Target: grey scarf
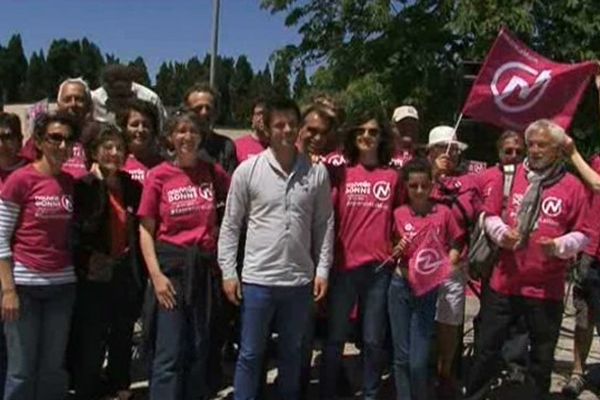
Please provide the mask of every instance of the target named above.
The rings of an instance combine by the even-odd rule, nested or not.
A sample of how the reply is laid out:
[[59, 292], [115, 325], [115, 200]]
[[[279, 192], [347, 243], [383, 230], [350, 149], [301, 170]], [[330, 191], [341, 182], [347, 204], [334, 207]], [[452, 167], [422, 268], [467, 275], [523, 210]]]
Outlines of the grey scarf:
[[523, 164], [526, 171], [529, 184], [521, 203], [517, 216], [517, 228], [521, 236], [521, 240], [518, 247], [522, 247], [527, 244], [530, 234], [537, 228], [541, 205], [542, 200], [541, 196], [543, 189], [551, 186], [558, 182], [565, 175], [566, 171], [561, 161], [557, 162], [543, 171], [540, 172], [531, 170], [528, 165], [528, 160], [526, 159]]

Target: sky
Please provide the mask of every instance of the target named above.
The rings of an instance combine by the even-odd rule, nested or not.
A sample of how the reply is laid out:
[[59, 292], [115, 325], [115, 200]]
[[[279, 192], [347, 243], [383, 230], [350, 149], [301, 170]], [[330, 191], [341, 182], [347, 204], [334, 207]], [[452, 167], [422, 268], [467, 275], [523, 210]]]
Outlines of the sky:
[[[0, 15], [0, 44], [6, 45], [10, 37], [17, 32], [21, 35], [25, 52], [28, 58], [32, 52], [43, 49], [46, 54], [52, 39], [65, 38], [71, 40], [86, 37], [97, 45], [103, 53], [112, 53], [126, 63], [141, 55], [145, 59], [152, 81], [163, 61], [186, 61], [195, 55], [202, 59], [211, 49], [212, 15], [213, 0], [0, 0], [3, 6]], [[290, 43], [299, 43], [300, 37], [296, 28], [287, 28], [284, 23], [285, 13], [272, 15], [259, 7], [260, 0], [221, 0], [219, 55], [234, 57], [245, 54], [255, 70], [263, 69], [272, 52]]]

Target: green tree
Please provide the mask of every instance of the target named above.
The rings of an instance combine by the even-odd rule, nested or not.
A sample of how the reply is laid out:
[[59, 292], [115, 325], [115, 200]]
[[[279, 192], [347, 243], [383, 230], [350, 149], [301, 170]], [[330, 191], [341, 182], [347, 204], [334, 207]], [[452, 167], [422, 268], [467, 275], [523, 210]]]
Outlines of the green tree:
[[309, 83], [306, 74], [306, 70], [302, 67], [296, 74], [294, 83], [293, 88], [293, 95], [296, 100], [300, 100], [309, 88]]
[[135, 81], [136, 82], [150, 88], [151, 84], [150, 79], [147, 67], [143, 58], [142, 57], [138, 57], [132, 61], [128, 64], [134, 71], [136, 76]]
[[23, 50], [21, 38], [18, 34], [11, 37], [7, 45], [0, 54], [1, 59], [0, 64], [0, 69], [1, 73], [0, 78], [5, 98], [8, 103], [22, 101], [22, 93], [24, 89], [28, 63]]
[[165, 105], [174, 106], [180, 103], [178, 98], [175, 88], [172, 83], [174, 78], [174, 71], [172, 63], [163, 62], [160, 67], [156, 77], [156, 82], [155, 89], [158, 94]]
[[290, 58], [287, 53], [281, 52], [275, 56], [274, 68], [273, 73], [273, 87], [274, 95], [282, 97], [290, 97], [290, 77], [291, 69]]
[[104, 63], [104, 59], [98, 46], [90, 41], [86, 38], [83, 38], [80, 44], [78, 60], [77, 61], [78, 66], [77, 68], [80, 76], [88, 82], [90, 88], [94, 89], [100, 86], [100, 76]]
[[30, 58], [27, 73], [24, 91], [24, 100], [30, 102], [38, 101], [51, 95], [48, 85], [47, 72], [47, 67], [45, 57], [43, 51], [38, 52], [33, 52]]
[[46, 58], [47, 66], [46, 70], [48, 82], [48, 87], [52, 98], [55, 98], [59, 85], [64, 79], [80, 76], [81, 72], [79, 65], [80, 46], [78, 41], [72, 42], [65, 39], [61, 39], [52, 41]]
[[254, 99], [252, 97], [251, 92], [254, 73], [247, 57], [242, 55], [237, 59], [229, 85], [231, 98], [231, 115], [233, 123], [238, 126], [242, 126], [247, 125], [250, 120], [251, 109], [250, 109]]

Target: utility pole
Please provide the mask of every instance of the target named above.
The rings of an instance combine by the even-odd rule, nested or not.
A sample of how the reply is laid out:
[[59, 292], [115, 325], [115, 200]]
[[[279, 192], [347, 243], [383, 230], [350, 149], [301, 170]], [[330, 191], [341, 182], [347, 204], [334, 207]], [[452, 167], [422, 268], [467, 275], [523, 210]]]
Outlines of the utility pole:
[[219, 23], [220, 5], [220, 0], [213, 0], [213, 21], [212, 25], [213, 29], [212, 34], [212, 45], [209, 80], [211, 87], [215, 87], [216, 65], [218, 50]]

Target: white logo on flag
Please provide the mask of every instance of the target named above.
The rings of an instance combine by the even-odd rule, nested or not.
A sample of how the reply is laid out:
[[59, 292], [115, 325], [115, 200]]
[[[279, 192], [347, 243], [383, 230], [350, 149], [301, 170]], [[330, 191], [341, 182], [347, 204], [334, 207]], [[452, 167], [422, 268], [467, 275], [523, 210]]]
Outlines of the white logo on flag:
[[418, 272], [423, 275], [428, 275], [433, 273], [443, 264], [443, 260], [439, 253], [435, 250], [430, 248], [426, 248], [419, 251], [416, 256], [415, 267]]
[[562, 210], [562, 200], [555, 197], [549, 197], [544, 199], [542, 203], [542, 210], [547, 216], [554, 217], [558, 216]]
[[374, 184], [373, 189], [373, 193], [376, 198], [381, 201], [385, 201], [389, 199], [391, 195], [391, 187], [390, 182], [383, 181], [379, 181]]
[[[539, 71], [523, 63], [514, 61], [503, 64], [496, 72], [490, 85], [496, 105], [505, 112], [512, 113], [516, 113], [524, 111], [534, 106], [540, 100], [547, 88], [552, 78], [550, 70]], [[498, 83], [505, 73], [511, 74], [508, 83], [503, 89], [498, 88]], [[524, 73], [530, 78], [535, 76], [535, 80], [531, 85], [523, 76]], [[509, 97], [513, 99], [513, 104], [508, 104], [507, 101]], [[519, 94], [514, 101], [516, 92]]]

